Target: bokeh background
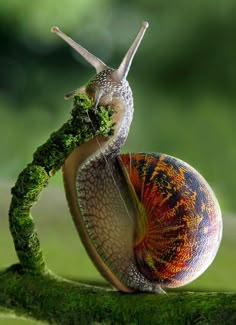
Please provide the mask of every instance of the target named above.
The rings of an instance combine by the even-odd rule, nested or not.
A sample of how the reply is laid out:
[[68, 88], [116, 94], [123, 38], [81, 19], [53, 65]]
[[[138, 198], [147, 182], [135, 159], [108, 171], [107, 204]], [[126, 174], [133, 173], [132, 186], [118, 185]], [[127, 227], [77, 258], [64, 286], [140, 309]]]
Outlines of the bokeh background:
[[[44, 142], [52, 132], [68, 119], [72, 103], [64, 100], [63, 95], [82, 85], [94, 75], [94, 70], [60, 39], [50, 32], [51, 26], [57, 25], [74, 39], [112, 67], [117, 67], [140, 27], [142, 19], [149, 21], [150, 27], [135, 58], [128, 78], [133, 91], [135, 102], [135, 114], [128, 140], [123, 151], [154, 151], [167, 153], [186, 161], [200, 171], [212, 186], [220, 202], [224, 221], [224, 231], [222, 245], [214, 262], [205, 274], [183, 290], [211, 290], [236, 291], [236, 285], [236, 201], [235, 197], [236, 165], [236, 87], [236, 0], [128, 0], [70, 0], [63, 2], [42, 0], [38, 1], [16, 0], [6, 1], [0, 0], [0, 149], [0, 268], [17, 261], [7, 225], [7, 212], [10, 198], [9, 191], [19, 173], [30, 160], [36, 147]], [[86, 255], [72, 223], [65, 200], [60, 172], [58, 173], [43, 194], [39, 204], [33, 210], [47, 264], [52, 270], [63, 276], [88, 282], [105, 284]]]

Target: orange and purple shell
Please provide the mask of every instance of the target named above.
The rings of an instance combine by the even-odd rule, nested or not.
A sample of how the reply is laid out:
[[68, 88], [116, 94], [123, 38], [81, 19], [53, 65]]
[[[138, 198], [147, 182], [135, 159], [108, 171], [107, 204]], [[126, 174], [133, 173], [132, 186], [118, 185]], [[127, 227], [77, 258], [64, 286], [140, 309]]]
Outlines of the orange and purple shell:
[[130, 181], [139, 212], [136, 222], [136, 228], [134, 236], [134, 254], [139, 269], [149, 280], [154, 281], [165, 287], [178, 287], [189, 283], [203, 273], [213, 260], [219, 247], [222, 234], [222, 224], [220, 208], [213, 192], [207, 183], [197, 171], [183, 161], [164, 154], [141, 154], [121, 154], [120, 159]]

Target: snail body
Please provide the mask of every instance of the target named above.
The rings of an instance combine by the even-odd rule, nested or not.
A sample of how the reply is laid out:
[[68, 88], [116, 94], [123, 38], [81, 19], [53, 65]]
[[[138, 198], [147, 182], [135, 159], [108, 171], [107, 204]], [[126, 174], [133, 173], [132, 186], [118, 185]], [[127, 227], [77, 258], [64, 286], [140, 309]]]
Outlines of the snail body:
[[95, 99], [94, 109], [99, 105], [108, 105], [114, 107], [114, 134], [108, 140], [102, 137], [96, 137], [74, 150], [66, 160], [63, 169], [63, 173], [66, 195], [71, 213], [82, 241], [90, 257], [102, 275], [117, 289], [126, 292], [140, 291], [162, 293], [162, 287], [178, 287], [193, 281], [212, 263], [219, 246], [222, 233], [222, 225], [220, 208], [212, 190], [200, 174], [190, 166], [179, 159], [163, 154], [146, 153], [120, 154], [120, 150], [127, 137], [133, 115], [133, 103], [132, 92], [126, 79], [133, 57], [149, 24], [143, 23], [141, 29], [117, 70], [112, 69], [69, 38], [56, 27], [51, 29], [79, 52], [85, 59], [95, 67], [97, 73], [88, 84], [70, 93], [66, 99], [79, 92], [84, 92]]

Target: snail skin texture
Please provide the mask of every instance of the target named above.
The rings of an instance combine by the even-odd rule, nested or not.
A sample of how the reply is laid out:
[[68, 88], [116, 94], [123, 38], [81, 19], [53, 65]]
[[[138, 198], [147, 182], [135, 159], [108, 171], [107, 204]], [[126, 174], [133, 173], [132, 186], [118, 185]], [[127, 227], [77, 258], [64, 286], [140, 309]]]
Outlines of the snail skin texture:
[[114, 110], [114, 135], [107, 140], [102, 137], [97, 137], [76, 148], [67, 159], [63, 167], [63, 174], [66, 194], [70, 210], [82, 241], [88, 253], [98, 270], [114, 287], [124, 292], [139, 291], [161, 293], [165, 287], [179, 287], [191, 282], [204, 272], [214, 259], [220, 244], [222, 233], [222, 222], [220, 208], [213, 192], [202, 176], [188, 164], [176, 158], [161, 153], [138, 153], [120, 154], [121, 147], [125, 143], [133, 116], [133, 102], [132, 93], [126, 78], [134, 55], [149, 24], [144, 21], [140, 30], [118, 69], [112, 69], [60, 31], [57, 27], [52, 27], [52, 32], [56, 33], [85, 58], [96, 70], [97, 74], [84, 86], [66, 95], [66, 99], [78, 93], [83, 92], [94, 98], [94, 109], [99, 105], [110, 105]]

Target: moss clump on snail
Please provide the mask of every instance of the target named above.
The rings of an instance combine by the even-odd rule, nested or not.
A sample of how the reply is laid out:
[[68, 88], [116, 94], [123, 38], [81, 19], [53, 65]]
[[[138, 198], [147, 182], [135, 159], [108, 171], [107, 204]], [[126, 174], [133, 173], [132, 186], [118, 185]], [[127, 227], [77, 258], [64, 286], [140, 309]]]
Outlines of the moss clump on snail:
[[33, 156], [33, 164], [43, 166], [48, 174], [53, 175], [63, 164], [68, 155], [78, 146], [92, 138], [96, 135], [100, 135], [107, 137], [113, 134], [113, 124], [111, 117], [114, 111], [110, 106], [106, 107], [100, 105], [96, 111], [93, 108], [93, 99], [84, 93], [75, 96], [73, 101], [72, 118], [66, 123], [56, 132], [52, 133], [48, 141], [37, 149]]
[[[92, 138], [97, 134], [107, 137], [113, 133], [113, 123], [111, 118], [114, 111], [109, 107], [99, 106], [95, 112], [93, 105], [93, 99], [85, 94], [79, 94], [75, 96], [70, 119], [57, 131], [51, 134], [50, 138], [42, 145], [37, 149], [33, 156], [33, 161], [20, 173], [15, 185], [12, 189], [12, 199], [9, 212], [9, 218], [10, 228], [13, 238], [17, 254], [22, 265], [23, 269], [36, 273], [46, 272], [46, 268], [34, 222], [30, 212], [31, 207], [38, 199], [41, 192], [48, 183], [48, 181], [62, 165], [67, 156], [78, 146]], [[95, 132], [93, 125], [97, 127]]]

